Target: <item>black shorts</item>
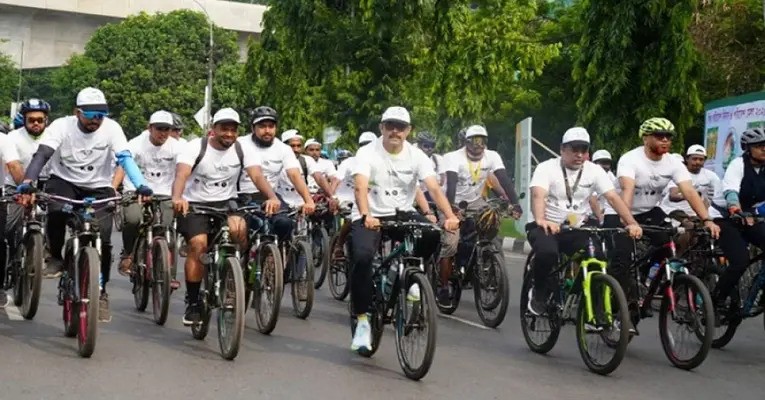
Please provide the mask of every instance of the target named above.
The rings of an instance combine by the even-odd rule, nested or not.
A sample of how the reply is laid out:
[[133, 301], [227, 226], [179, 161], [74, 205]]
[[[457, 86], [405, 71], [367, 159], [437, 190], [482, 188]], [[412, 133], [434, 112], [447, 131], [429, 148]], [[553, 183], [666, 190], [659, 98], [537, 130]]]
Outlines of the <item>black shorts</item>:
[[[213, 221], [210, 216], [206, 215], [194, 214], [190, 213], [185, 216], [179, 216], [177, 220], [178, 231], [183, 235], [186, 241], [188, 241], [193, 237], [202, 234], [209, 234], [213, 232], [214, 227], [217, 231], [218, 228], [214, 226]], [[189, 202], [190, 208], [194, 205], [199, 205], [217, 208], [224, 208], [229, 206], [229, 201], [218, 201], [216, 202]]]

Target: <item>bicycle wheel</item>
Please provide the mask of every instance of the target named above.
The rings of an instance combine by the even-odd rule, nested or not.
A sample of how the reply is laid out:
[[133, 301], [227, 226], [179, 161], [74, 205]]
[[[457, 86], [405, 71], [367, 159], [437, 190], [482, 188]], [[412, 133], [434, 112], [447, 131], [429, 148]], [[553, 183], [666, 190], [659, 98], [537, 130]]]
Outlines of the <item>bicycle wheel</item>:
[[[347, 271], [348, 269], [350, 253], [349, 250], [349, 245], [347, 242], [344, 247], [344, 255], [343, 259], [338, 259], [333, 256], [329, 266], [329, 271], [328, 284], [330, 292], [334, 299], [342, 301], [346, 298], [349, 292], [348, 277]], [[337, 232], [332, 239], [330, 249], [334, 249], [339, 236]]]
[[275, 327], [278, 319], [283, 290], [283, 265], [279, 251], [276, 245], [272, 243], [261, 243], [260, 247], [257, 252], [258, 256], [258, 264], [261, 270], [259, 281], [256, 282], [253, 291], [252, 307], [255, 309], [255, 317], [257, 325], [257, 329], [260, 333], [267, 334], [271, 333]]
[[304, 319], [308, 317], [312, 309], [314, 298], [314, 264], [312, 263], [311, 248], [307, 241], [300, 240], [294, 243], [290, 256], [290, 264], [288, 267], [292, 271], [291, 276], [291, 295], [294, 313], [299, 318]]
[[171, 253], [167, 242], [164, 237], [156, 237], [152, 245], [151, 260], [152, 283], [151, 281], [152, 297], [153, 315], [155, 323], [163, 326], [167, 319], [171, 290], [170, 286], [171, 280], [171, 273], [170, 269], [171, 261]]
[[491, 328], [495, 328], [501, 324], [505, 317], [509, 301], [509, 281], [504, 266], [504, 259], [498, 251], [483, 251], [482, 259], [478, 261], [474, 267], [473, 276], [474, 297], [478, 314], [484, 325]]
[[89, 246], [80, 249], [77, 256], [79, 291], [77, 294], [77, 299], [79, 319], [78, 340], [78, 354], [82, 357], [87, 358], [91, 356], [95, 348], [97, 336], [99, 297], [100, 292], [99, 288], [100, 258], [96, 249]]
[[[671, 285], [666, 288], [662, 301], [659, 318], [659, 325], [661, 342], [665, 353], [672, 364], [678, 368], [689, 370], [699, 366], [705, 359], [711, 346], [715, 330], [715, 323], [714, 310], [710, 294], [707, 289], [697, 277], [685, 274], [676, 274]], [[671, 329], [671, 323], [677, 324], [676, 329]]]
[[114, 226], [117, 232], [121, 232], [123, 229], [123, 218], [122, 207], [118, 205], [114, 213], [113, 214], [113, 218]]
[[528, 311], [529, 293], [533, 287], [533, 275], [531, 269], [534, 256], [532, 252], [527, 258], [521, 291], [520, 310], [521, 328], [527, 345], [533, 352], [545, 354], [552, 350], [557, 342], [560, 333], [562, 322], [557, 314], [537, 316]]
[[135, 257], [132, 262], [131, 275], [131, 280], [133, 284], [132, 290], [134, 299], [134, 304], [137, 311], [144, 312], [148, 306], [149, 294], [151, 287], [146, 275], [146, 257], [152, 255], [147, 253], [145, 237], [141, 237], [138, 241], [138, 250], [134, 253]]
[[211, 267], [206, 265], [202, 280], [200, 284], [199, 295], [200, 297], [199, 302], [201, 305], [200, 322], [196, 324], [191, 325], [192, 337], [197, 340], [204, 340], [209, 332], [210, 322], [212, 311], [210, 301], [210, 291], [214, 289], [210, 286], [209, 275], [207, 268]]
[[[603, 375], [610, 374], [619, 366], [625, 356], [630, 337], [629, 330], [622, 327], [630, 320], [627, 302], [624, 292], [616, 279], [606, 274], [594, 274], [590, 280], [590, 297], [592, 308], [592, 320], [589, 320], [586, 297], [582, 296], [579, 305], [577, 321], [577, 344], [582, 358], [586, 366], [594, 372]], [[595, 339], [592, 343], [587, 339]]]
[[[358, 350], [357, 353], [363, 357], [370, 358], [374, 355], [379, 347], [383, 333], [384, 325], [383, 321], [381, 317], [382, 313], [377, 308], [377, 306], [373, 299], [372, 311], [368, 314], [368, 318], [371, 329], [371, 342], [372, 348], [369, 350]], [[354, 337], [357, 323], [357, 317], [353, 312], [353, 307], [352, 302], [349, 302], [349, 311], [351, 322], [351, 336]]]
[[[399, 363], [404, 373], [409, 379], [418, 380], [427, 374], [432, 364], [435, 353], [437, 332], [436, 319], [437, 309], [435, 296], [429, 281], [424, 274], [418, 272], [406, 274], [399, 296], [402, 296], [397, 303], [395, 313], [395, 327], [396, 347]], [[420, 301], [406, 301], [408, 290], [415, 285], [419, 287]], [[422, 349], [421, 355], [418, 350]]]
[[238, 259], [234, 257], [227, 257], [224, 261], [220, 275], [220, 292], [218, 296], [220, 303], [220, 307], [218, 310], [218, 338], [222, 357], [227, 360], [233, 360], [237, 356], [244, 331], [245, 299], [244, 290], [244, 280], [241, 266]]
[[314, 269], [314, 288], [319, 289], [322, 285], [326, 277], [330, 262], [330, 242], [328, 234], [325, 228], [319, 225], [315, 225], [311, 233], [312, 246], [311, 251]]
[[78, 318], [79, 314], [75, 291], [75, 260], [71, 238], [66, 243], [66, 250], [64, 260], [64, 272], [60, 278], [58, 286], [60, 302], [62, 306], [62, 317], [64, 324], [64, 333], [66, 337], [76, 337], [79, 323]]
[[33, 319], [36, 314], [40, 300], [43, 264], [44, 242], [42, 233], [38, 231], [30, 231], [22, 244], [18, 250], [20, 252], [19, 261], [20, 270], [16, 284], [20, 289], [22, 299], [20, 312], [23, 317], [28, 320]]

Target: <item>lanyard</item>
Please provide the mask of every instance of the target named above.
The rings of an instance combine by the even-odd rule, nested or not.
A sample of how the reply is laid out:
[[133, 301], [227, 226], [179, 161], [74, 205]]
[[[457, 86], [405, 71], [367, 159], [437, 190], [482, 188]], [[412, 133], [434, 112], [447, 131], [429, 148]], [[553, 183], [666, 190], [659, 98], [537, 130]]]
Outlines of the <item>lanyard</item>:
[[471, 178], [473, 183], [478, 183], [480, 177], [482, 162], [483, 160], [478, 161], [475, 168], [472, 167], [474, 163], [469, 160], [468, 161], [468, 167]]
[[561, 162], [561, 167], [564, 178], [564, 181], [568, 203], [568, 208], [571, 209], [573, 205], [573, 194], [577, 189], [582, 175], [583, 167], [579, 169], [576, 179], [574, 183], [573, 188], [569, 186], [569, 183], [566, 169]]

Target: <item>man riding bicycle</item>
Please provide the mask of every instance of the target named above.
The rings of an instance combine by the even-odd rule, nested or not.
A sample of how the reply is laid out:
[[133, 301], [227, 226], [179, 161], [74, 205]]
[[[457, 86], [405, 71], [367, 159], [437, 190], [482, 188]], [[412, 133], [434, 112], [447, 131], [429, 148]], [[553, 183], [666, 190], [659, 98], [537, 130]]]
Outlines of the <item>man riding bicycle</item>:
[[[438, 207], [445, 215], [444, 227], [451, 231], [458, 229], [459, 221], [438, 185], [437, 177], [430, 161], [424, 153], [405, 141], [411, 130], [410, 114], [404, 107], [390, 107], [383, 113], [380, 124], [381, 138], [360, 149], [354, 161], [355, 195], [357, 206], [352, 212], [351, 242], [352, 266], [350, 280], [352, 311], [359, 319], [351, 345], [353, 351], [371, 351], [371, 329], [367, 316], [372, 300], [372, 287], [373, 260], [381, 242], [380, 220], [403, 218], [408, 220], [429, 221], [425, 217], [416, 213], [413, 204], [418, 188], [418, 181], [424, 181]], [[434, 252], [438, 243], [433, 234], [424, 233], [422, 240], [418, 241], [415, 253], [417, 257], [429, 258]], [[410, 293], [407, 301], [418, 301], [419, 293]], [[422, 195], [423, 204], [419, 205], [425, 213], [430, 210]]]

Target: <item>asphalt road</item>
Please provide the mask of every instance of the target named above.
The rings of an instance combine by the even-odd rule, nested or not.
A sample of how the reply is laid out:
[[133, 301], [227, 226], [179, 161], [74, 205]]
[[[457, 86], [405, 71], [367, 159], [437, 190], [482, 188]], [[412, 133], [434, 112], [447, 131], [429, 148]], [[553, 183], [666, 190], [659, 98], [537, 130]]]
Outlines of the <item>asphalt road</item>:
[[111, 323], [101, 324], [95, 353], [90, 360], [77, 357], [75, 340], [63, 337], [61, 309], [55, 302], [56, 288], [55, 280], [45, 280], [40, 310], [33, 321], [22, 321], [13, 308], [0, 312], [0, 399], [180, 399], [184, 398], [267, 399], [394, 399], [556, 399], [765, 399], [765, 332], [761, 318], [745, 321], [730, 345], [723, 350], [713, 350], [706, 362], [690, 373], [670, 366], [662, 351], [655, 319], [641, 321], [641, 335], [631, 342], [625, 362], [611, 375], [603, 378], [588, 371], [579, 357], [572, 325], [565, 327], [555, 349], [546, 357], [528, 351], [519, 327], [518, 304], [522, 256], [507, 254], [512, 288], [508, 317], [498, 330], [481, 327], [470, 293], [463, 295], [463, 303], [452, 318], [439, 318], [437, 351], [431, 372], [420, 382], [407, 380], [399, 369], [391, 329], [387, 329], [381, 348], [373, 359], [365, 359], [351, 352], [346, 304], [331, 299], [326, 286], [319, 290], [312, 315], [305, 321], [292, 317], [289, 297], [285, 297], [278, 325], [270, 337], [256, 332], [252, 312], [247, 314], [247, 326], [241, 352], [233, 363], [220, 358], [214, 326], [205, 342], [192, 339], [189, 329], [182, 326], [183, 293], [174, 293], [170, 319], [164, 328], [154, 324], [149, 313], [136, 313], [127, 280], [117, 274], [109, 286], [113, 319]]

